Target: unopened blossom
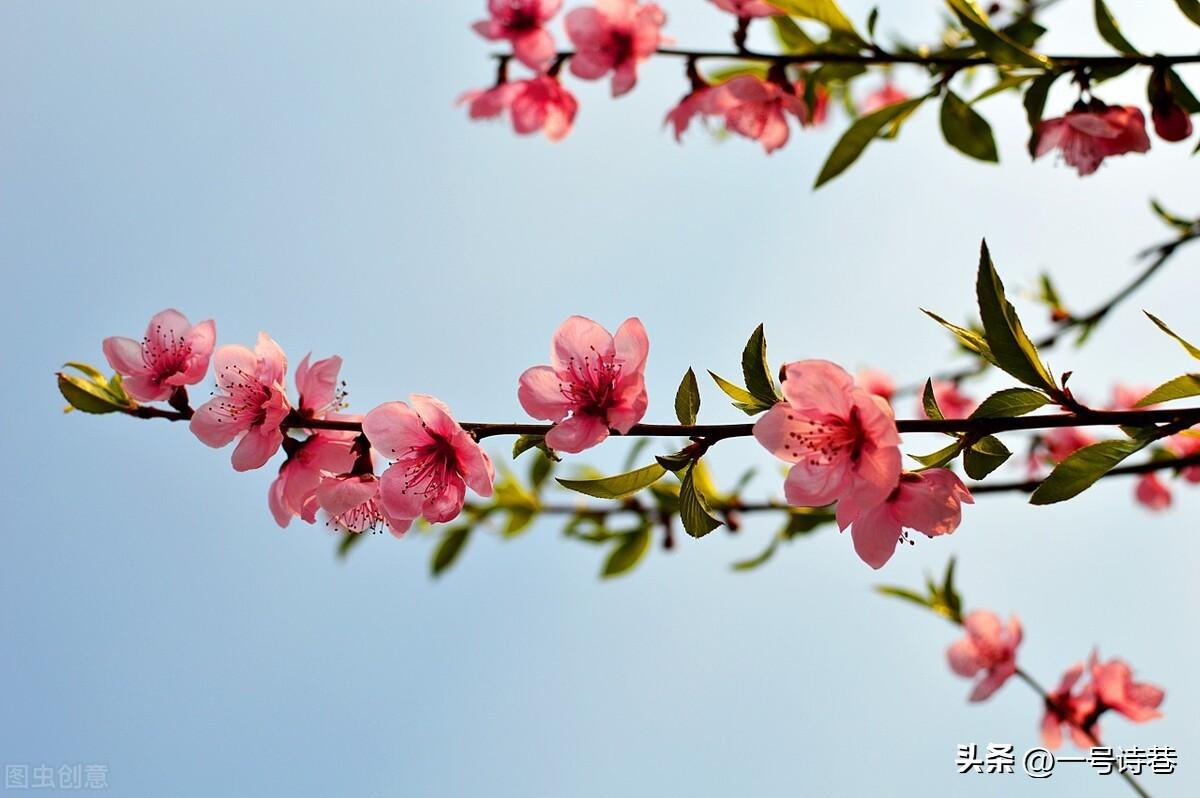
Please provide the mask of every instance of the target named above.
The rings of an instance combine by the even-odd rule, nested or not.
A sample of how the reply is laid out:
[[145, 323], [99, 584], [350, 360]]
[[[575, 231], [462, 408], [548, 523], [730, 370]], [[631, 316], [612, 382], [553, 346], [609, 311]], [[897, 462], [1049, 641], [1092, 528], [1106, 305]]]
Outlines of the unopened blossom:
[[213, 321], [207, 320], [193, 326], [183, 314], [172, 308], [157, 313], [151, 320], [141, 342], [125, 337], [109, 337], [103, 341], [103, 351], [111, 367], [124, 377], [124, 386], [129, 395], [141, 402], [161, 401], [169, 398], [176, 388], [197, 383], [205, 378], [215, 342], [215, 326]]
[[1122, 660], [1116, 659], [1101, 663], [1094, 651], [1088, 662], [1097, 699], [1102, 706], [1115, 711], [1134, 722], [1145, 722], [1163, 716], [1158, 709], [1165, 697], [1164, 691], [1153, 685], [1133, 681], [1131, 668]]
[[1168, 509], [1172, 503], [1172, 495], [1170, 489], [1156, 473], [1150, 472], [1139, 477], [1135, 489], [1135, 497], [1138, 502], [1149, 510], [1158, 512]]
[[353, 533], [363, 533], [385, 527], [398, 539], [411, 527], [412, 519], [392, 515], [382, 501], [381, 492], [382, 480], [373, 474], [355, 474], [347, 473], [327, 477], [321, 481], [316, 493], [318, 503], [328, 516], [330, 524]]
[[282, 445], [283, 435], [280, 425], [290, 410], [285, 387], [286, 357], [276, 342], [265, 333], [260, 333], [254, 351], [239, 345], [229, 345], [218, 348], [213, 359], [219, 393], [196, 411], [190, 423], [190, 429], [204, 444], [217, 448], [225, 446], [240, 436], [240, 441], [231, 456], [235, 470], [244, 471], [258, 468], [265, 464]]
[[930, 538], [954, 533], [961, 521], [962, 503], [975, 503], [969, 491], [954, 473], [946, 469], [933, 469], [921, 472], [901, 474], [897, 488], [882, 503], [865, 507], [848, 497], [839, 501], [836, 510], [838, 524], [843, 531], [849, 527], [856, 552], [862, 560], [875, 569], [882, 567], [892, 556], [898, 544], [907, 538], [906, 528], [918, 531]]
[[828, 95], [823, 87], [818, 86], [814, 92], [815, 102], [812, 112], [805, 104], [803, 82], [784, 86], [773, 80], [766, 80], [755, 75], [741, 75], [716, 86], [707, 99], [710, 113], [722, 115], [729, 131], [760, 142], [768, 155], [785, 145], [790, 135], [787, 115], [793, 116], [804, 126], [824, 121], [827, 111]]
[[1022, 640], [1022, 629], [1018, 619], [1012, 616], [1005, 626], [998, 616], [988, 611], [973, 611], [962, 620], [967, 636], [948, 647], [947, 656], [951, 669], [962, 677], [973, 678], [982, 673], [969, 696], [971, 702], [982, 701], [989, 697], [1016, 672], [1016, 652]]
[[567, 33], [576, 50], [570, 61], [570, 68], [573, 74], [584, 79], [598, 79], [612, 71], [612, 96], [620, 96], [631, 90], [636, 84], [638, 64], [652, 56], [664, 41], [660, 31], [666, 20], [664, 12], [654, 3], [641, 4], [635, 0], [596, 0], [595, 7], [574, 9], [565, 18]]
[[[932, 384], [934, 398], [945, 419], [961, 419], [969, 417], [978, 406], [976, 402], [960, 390], [957, 383], [947, 380], [934, 380]], [[923, 402], [918, 405], [918, 410], [923, 417], [927, 417]]]
[[383, 511], [393, 520], [411, 520], [422, 516], [432, 524], [452, 520], [462, 511], [467, 486], [482, 497], [492, 496], [494, 472], [491, 461], [473, 437], [455, 421], [446, 405], [431, 396], [414, 394], [410, 398], [411, 406], [399, 401], [385, 403], [371, 411], [363, 420], [363, 430], [374, 449], [394, 462], [383, 474], [380, 487]]
[[753, 428], [754, 437], [770, 452], [793, 465], [785, 481], [785, 496], [791, 505], [816, 507], [847, 499], [866, 509], [884, 501], [898, 486], [901, 470], [900, 440], [892, 409], [886, 401], [856, 386], [851, 376], [837, 365], [820, 359], [791, 362], [784, 367], [782, 390], [786, 400], [778, 403], [758, 419]]
[[1178, 142], [1188, 139], [1193, 131], [1192, 123], [1188, 112], [1178, 104], [1173, 102], [1160, 107], [1153, 107], [1151, 116], [1156, 134], [1165, 141], [1172, 142]]
[[712, 0], [719, 8], [744, 19], [749, 18], [785, 15], [786, 12], [763, 0]]
[[1084, 664], [1077, 663], [1065, 673], [1058, 687], [1048, 695], [1041, 725], [1041, 735], [1043, 744], [1047, 749], [1056, 750], [1062, 745], [1062, 726], [1066, 727], [1074, 743], [1081, 748], [1089, 748], [1095, 745], [1100, 733], [1095, 721], [1097, 705], [1095, 690], [1092, 684], [1081, 685], [1077, 691], [1076, 687], [1084, 672]]
[[572, 316], [563, 323], [553, 336], [550, 364], [529, 368], [519, 378], [518, 399], [528, 415], [555, 424], [544, 440], [551, 449], [575, 454], [605, 441], [611, 428], [625, 434], [644, 417], [648, 402], [644, 374], [649, 347], [648, 335], [637, 317], [628, 318], [613, 335], [593, 320], [580, 316]]
[[473, 29], [486, 39], [494, 41], [506, 40], [512, 43], [514, 57], [533, 69], [543, 72], [556, 57], [556, 46], [552, 35], [544, 26], [561, 8], [562, 0], [488, 0], [489, 19], [476, 22]]
[[279, 527], [287, 527], [293, 517], [299, 517], [307, 523], [314, 523], [318, 509], [317, 490], [324, 478], [349, 471], [355, 460], [353, 449], [353, 433], [319, 431], [301, 441], [284, 442], [289, 454], [268, 492], [268, 505]]
[[1034, 153], [1035, 159], [1055, 150], [1060, 152], [1064, 161], [1082, 176], [1094, 173], [1105, 158], [1133, 152], [1142, 153], [1149, 151], [1150, 143], [1145, 131], [1144, 116], [1138, 108], [1130, 106], [1108, 106], [1094, 99], [1090, 104], [1079, 103], [1073, 110], [1062, 117], [1042, 121], [1038, 130], [1038, 138]]
[[891, 376], [882, 371], [874, 369], [862, 369], [855, 375], [855, 383], [869, 393], [876, 395], [890, 402], [896, 391], [896, 385]]
[[908, 94], [899, 88], [889, 80], [881, 87], [865, 97], [862, 102], [860, 109], [860, 114], [867, 115], [888, 106], [900, 103], [910, 99]]

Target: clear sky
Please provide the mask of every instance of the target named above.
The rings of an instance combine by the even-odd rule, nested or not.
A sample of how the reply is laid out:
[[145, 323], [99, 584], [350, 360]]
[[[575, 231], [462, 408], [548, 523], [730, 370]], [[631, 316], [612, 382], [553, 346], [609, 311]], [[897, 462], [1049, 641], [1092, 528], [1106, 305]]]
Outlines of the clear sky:
[[[766, 520], [653, 555], [629, 578], [601, 583], [599, 551], [565, 541], [550, 522], [511, 542], [480, 536], [444, 580], [427, 577], [431, 537], [372, 538], [341, 563], [324, 528], [276, 528], [265, 505], [273, 467], [242, 476], [178, 425], [64, 414], [51, 374], [66, 359], [100, 362], [103, 336], [139, 334], [149, 316], [168, 305], [216, 322], [221, 343], [247, 342], [266, 329], [292, 356], [342, 354], [354, 411], [416, 391], [437, 394], [465, 420], [520, 420], [516, 375], [545, 358], [552, 330], [573, 312], [613, 325], [638, 314], [651, 334], [649, 421], [671, 421], [673, 389], [688, 366], [734, 373], [747, 333], [764, 321], [775, 361], [818, 356], [919, 380], [945, 364], [951, 344], [919, 308], [968, 317], [978, 242], [984, 235], [1015, 294], [1051, 268], [1070, 304], [1086, 308], [1134, 273], [1133, 253], [1167, 235], [1146, 208], [1151, 195], [1186, 214], [1200, 213], [1189, 144], [1115, 160], [1085, 181], [1053, 162], [1028, 163], [1024, 119], [1015, 97], [987, 101], [1003, 164], [972, 163], [943, 146], [932, 107], [819, 194], [808, 188], [845, 121], [802, 133], [770, 159], [745, 140], [717, 141], [697, 130], [681, 148], [658, 125], [685, 88], [678, 63], [648, 64], [633, 95], [611, 102], [605, 84], [571, 84], [582, 104], [576, 131], [558, 146], [466, 120], [454, 97], [491, 81], [490, 47], [468, 31], [484, 2], [5, 2], [0, 10], [0, 263], [8, 302], [0, 320], [10, 405], [0, 417], [7, 510], [0, 582], [0, 758], [7, 764], [107, 763], [113, 795], [491, 795], [1126, 795], [1125, 785], [1080, 767], [1036, 784], [1021, 776], [956, 776], [956, 743], [1037, 745], [1038, 700], [1017, 682], [977, 707], [943, 659], [957, 632], [946, 623], [870, 592], [879, 581], [912, 585], [956, 555], [968, 606], [1019, 614], [1027, 630], [1021, 661], [1047, 683], [1097, 644], [1167, 690], [1166, 719], [1143, 727], [1109, 719], [1104, 730], [1112, 745], [1176, 745], [1180, 773], [1147, 781], [1155, 795], [1196, 793], [1200, 649], [1185, 626], [1200, 608], [1194, 519], [1200, 496], [1181, 487], [1173, 510], [1155, 517], [1132, 504], [1132, 483], [1115, 480], [1066, 505], [1038, 510], [1013, 497], [981, 497], [954, 537], [907, 547], [878, 575], [854, 558], [849, 541], [829, 530], [788, 547], [758, 573], [735, 574], [728, 565], [760, 550], [775, 529]], [[1113, 380], [1150, 384], [1193, 367], [1186, 355], [1140, 317], [1144, 306], [1198, 338], [1194, 293], [1198, 250], [1184, 253], [1082, 349], [1053, 352], [1055, 370], [1075, 369], [1077, 390], [1103, 401]], [[1197, 33], [1168, 1], [1110, 0], [1129, 38], [1149, 49], [1193, 50]], [[669, 32], [685, 45], [723, 46], [729, 21], [705, 3], [668, 0]], [[712, 455], [720, 479], [758, 465], [757, 494], [777, 492], [775, 462], [751, 441], [723, 443]], [[1104, 52], [1082, 0], [1064, 0], [1047, 20], [1076, 28], [1047, 38], [1047, 48]], [[938, 2], [888, 2], [878, 30], [931, 35]], [[741, 417], [705, 384], [703, 418], [714, 422]], [[617, 440], [585, 460], [615, 469], [628, 444]], [[1143, 86], [1126, 80], [1101, 93], [1111, 101], [1144, 99]], [[900, 84], [921, 89], [918, 73], [897, 72]], [[870, 3], [846, 1], [860, 23]], [[1050, 110], [1071, 102], [1063, 85]]]

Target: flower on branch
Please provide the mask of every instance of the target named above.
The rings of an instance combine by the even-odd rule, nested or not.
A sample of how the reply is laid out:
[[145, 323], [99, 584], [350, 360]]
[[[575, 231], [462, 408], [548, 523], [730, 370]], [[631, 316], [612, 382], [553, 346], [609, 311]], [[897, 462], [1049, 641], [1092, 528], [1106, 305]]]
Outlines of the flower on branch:
[[141, 343], [127, 337], [109, 337], [103, 341], [103, 352], [114, 370], [125, 377], [124, 387], [130, 396], [142, 403], [167, 400], [176, 388], [199, 383], [206, 375], [215, 342], [215, 324], [210, 319], [193, 326], [183, 314], [173, 309], [166, 309], [151, 318]]
[[969, 701], [976, 702], [985, 700], [998, 690], [1016, 671], [1016, 652], [1022, 640], [1022, 630], [1019, 620], [1011, 616], [1006, 627], [997, 615], [988, 611], [974, 611], [965, 616], [963, 620], [966, 636], [949, 647], [947, 657], [951, 669], [960, 676], [973, 678], [982, 673], [982, 677], [975, 685], [969, 696]]
[[784, 15], [784, 11], [764, 0], [711, 0], [718, 7], [743, 19]]
[[648, 403], [644, 374], [649, 347], [648, 336], [640, 320], [634, 316], [623, 322], [614, 335], [595, 322], [582, 316], [572, 316], [561, 325], [553, 337], [550, 365], [536, 366], [526, 370], [519, 379], [518, 398], [525, 411], [535, 418], [550, 421], [555, 425], [546, 436], [546, 444], [552, 449], [576, 454], [604, 441], [612, 428], [625, 435], [644, 416]]
[[470, 91], [459, 97], [458, 104], [467, 104], [472, 119], [499, 117], [506, 110], [510, 112], [514, 129], [518, 134], [526, 135], [542, 131], [550, 141], [561, 141], [571, 131], [578, 108], [578, 101], [562, 85], [556, 76], [540, 75], [531, 79], [506, 82], [490, 89]]
[[340, 529], [359, 534], [384, 526], [396, 537], [402, 537], [411, 526], [413, 519], [392, 516], [381, 498], [381, 479], [372, 474], [341, 474], [336, 476], [325, 477], [315, 494], [319, 504], [329, 517], [329, 522]]
[[473, 24], [474, 30], [488, 40], [495, 41], [507, 40], [511, 43], [514, 57], [534, 70], [543, 71], [551, 65], [556, 55], [556, 46], [552, 35], [544, 26], [561, 8], [563, 0], [489, 0], [488, 7], [490, 18]]
[[254, 351], [239, 345], [229, 345], [218, 348], [214, 357], [217, 383], [220, 392], [197, 410], [190, 422], [190, 430], [206, 445], [216, 448], [224, 447], [240, 436], [241, 440], [233, 452], [232, 461], [235, 470], [246, 471], [262, 467], [282, 445], [283, 435], [280, 425], [291, 409], [285, 390], [286, 358], [278, 344], [265, 333], [260, 333]]
[[1058, 687], [1048, 695], [1041, 725], [1041, 735], [1044, 747], [1055, 751], [1062, 745], [1062, 726], [1066, 726], [1075, 744], [1081, 748], [1090, 748], [1099, 737], [1099, 729], [1095, 722], [1097, 711], [1096, 691], [1093, 685], [1087, 684], [1075, 689], [1084, 672], [1083, 663], [1077, 663], [1065, 672]]
[[888, 106], [903, 102], [910, 99], [909, 95], [889, 80], [881, 87], [865, 97], [859, 108], [859, 113], [864, 116]]
[[1172, 503], [1172, 493], [1167, 484], [1155, 473], [1147, 473], [1139, 477], [1135, 490], [1135, 498], [1142, 505], [1148, 509], [1156, 512], [1168, 509]]
[[838, 502], [836, 513], [839, 527], [843, 530], [850, 528], [855, 551], [864, 562], [876, 569], [882, 567], [891, 557], [900, 541], [907, 539], [905, 529], [914, 529], [930, 538], [953, 533], [961, 523], [962, 503], [974, 504], [974, 500], [967, 488], [954, 473], [946, 469], [932, 469], [923, 472], [902, 474], [898, 486], [885, 501], [872, 507], [861, 507], [851, 498], [844, 498]]
[[815, 101], [811, 113], [804, 99], [805, 87], [801, 81], [785, 85], [753, 75], [741, 75], [715, 87], [706, 96], [706, 113], [721, 116], [730, 131], [760, 142], [768, 154], [784, 146], [791, 135], [786, 116], [792, 115], [804, 126], [819, 124], [826, 119], [829, 93], [821, 86], [815, 86]]
[[434, 397], [414, 393], [410, 398], [411, 406], [399, 401], [388, 402], [372, 410], [363, 420], [363, 431], [373, 447], [393, 462], [381, 478], [380, 491], [383, 511], [391, 519], [401, 521], [423, 517], [431, 523], [447, 522], [458, 516], [464, 506], [466, 487], [483, 497], [492, 496], [494, 472], [491, 460], [471, 435], [454, 420], [448, 407]]
[[352, 448], [354, 433], [319, 431], [302, 441], [294, 441], [294, 445], [284, 444], [290, 451], [268, 493], [268, 504], [274, 518], [280, 527], [287, 527], [293, 517], [298, 517], [310, 524], [315, 522], [318, 508], [317, 491], [324, 478], [348, 471], [354, 463], [355, 456]]
[[[976, 408], [977, 404], [974, 399], [962, 392], [957, 383], [949, 380], [932, 381], [933, 395], [944, 418], [951, 419], [961, 419], [969, 417]], [[922, 417], [928, 417], [923, 404], [918, 402], [917, 409]]]
[[1089, 103], [1077, 103], [1076, 107], [1062, 117], [1041, 121], [1034, 153], [1035, 159], [1055, 150], [1059, 151], [1064, 161], [1082, 176], [1094, 173], [1105, 158], [1134, 152], [1145, 153], [1151, 148], [1145, 129], [1144, 116], [1138, 108], [1130, 106], [1109, 106], [1093, 98]]
[[1158, 709], [1165, 697], [1164, 690], [1152, 685], [1133, 681], [1131, 667], [1122, 660], [1114, 659], [1104, 663], [1100, 662], [1097, 653], [1093, 652], [1089, 659], [1089, 666], [1098, 702], [1105, 708], [1114, 710], [1131, 721], [1139, 723], [1163, 717]]
[[863, 389], [890, 402], [896, 391], [896, 384], [892, 377], [885, 372], [875, 369], [862, 369], [855, 375], [855, 383]]
[[638, 64], [651, 57], [665, 40], [660, 31], [667, 18], [659, 6], [652, 3], [640, 4], [635, 0], [596, 0], [595, 7], [574, 9], [565, 18], [567, 34], [576, 49], [570, 61], [571, 72], [578, 77], [590, 80], [599, 79], [612, 71], [612, 94], [615, 98], [628, 92], [636, 85]]

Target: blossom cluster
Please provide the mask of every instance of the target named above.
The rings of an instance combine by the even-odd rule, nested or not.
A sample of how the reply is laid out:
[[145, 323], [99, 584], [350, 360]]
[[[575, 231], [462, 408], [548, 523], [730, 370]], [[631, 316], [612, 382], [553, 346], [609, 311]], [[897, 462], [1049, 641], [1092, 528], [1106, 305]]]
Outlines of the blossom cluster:
[[[102, 346], [111, 366], [126, 379], [131, 396], [142, 402], [164, 401], [187, 412], [192, 433], [204, 444], [218, 449], [236, 442], [231, 460], [238, 472], [262, 468], [281, 451], [286, 455], [268, 492], [268, 506], [280, 527], [297, 518], [311, 525], [322, 512], [332, 526], [355, 533], [386, 528], [399, 537], [419, 518], [431, 523], [450, 522], [462, 512], [468, 488], [483, 498], [493, 494], [494, 466], [472, 433], [456, 421], [447, 406], [432, 396], [413, 394], [408, 402], [388, 402], [361, 416], [348, 414], [339, 356], [316, 360], [306, 355], [294, 374], [295, 400], [288, 394], [286, 354], [270, 336], [261, 332], [253, 349], [239, 345], [215, 346], [216, 332], [212, 320], [194, 326], [178, 311], [166, 310], [153, 317], [142, 341], [109, 337]], [[782, 397], [754, 424], [753, 435], [769, 451], [792, 465], [783, 489], [790, 505], [819, 508], [836, 503], [837, 525], [850, 530], [856, 553], [873, 568], [881, 568], [912, 529], [930, 537], [952, 534], [960, 524], [962, 504], [974, 501], [961, 480], [947, 468], [903, 471], [894, 412], [887, 399], [860, 386], [846, 371], [828, 361], [806, 360], [783, 366]], [[551, 451], [576, 454], [602, 443], [611, 433], [629, 434], [645, 415], [648, 403], [645, 375], [650, 339], [640, 319], [630, 317], [613, 333], [588, 318], [573, 315], [554, 332], [549, 364], [528, 368], [517, 380], [517, 399], [530, 416], [551, 423], [542, 443]], [[185, 389], [205, 379], [211, 358], [217, 388], [210, 399], [192, 412]], [[380, 475], [375, 468], [376, 457], [391, 463]]]
[[[1099, 718], [1110, 710], [1137, 724], [1161, 717], [1159, 709], [1165, 696], [1163, 690], [1151, 684], [1134, 681], [1131, 667], [1119, 658], [1102, 662], [1094, 650], [1086, 662], [1073, 665], [1064, 674], [1058, 687], [1045, 695], [1041, 732], [1044, 745], [1051, 750], [1062, 745], [1064, 727], [1078, 747], [1088, 748], [1100, 744]], [[977, 680], [968, 698], [973, 702], [983, 701], [997, 691], [1008, 679], [1020, 673], [1017, 663], [1017, 651], [1024, 635], [1019, 620], [1013, 616], [1005, 624], [994, 612], [979, 610], [967, 614], [962, 620], [965, 636], [950, 646], [946, 653], [949, 666], [957, 675]]]
[[[495, 85], [463, 94], [458, 101], [468, 106], [471, 119], [492, 119], [508, 113], [517, 134], [542, 132], [552, 141], [562, 140], [571, 130], [580, 104], [559, 78], [564, 64], [575, 77], [585, 80], [611, 79], [612, 97], [624, 96], [637, 85], [639, 65], [658, 53], [687, 57], [690, 89], [664, 119], [679, 142], [697, 118], [718, 122], [729, 132], [757, 141], [769, 155], [787, 144], [793, 123], [803, 128], [823, 124], [827, 120], [832, 92], [838, 92], [852, 118], [880, 117], [852, 136], [851, 148], [859, 151], [879, 133], [894, 135], [905, 118], [928, 98], [942, 94], [952, 111], [943, 110], [943, 124], [959, 115], [972, 120], [961, 132], [944, 130], [951, 145], [976, 158], [997, 160], [988, 124], [948, 89], [954, 68], [926, 95], [915, 98], [894, 83], [888, 69], [881, 84], [855, 102], [847, 86], [858, 72], [802, 68], [800, 64], [760, 57], [744, 49], [746, 30], [752, 19], [782, 19], [810, 49], [817, 46], [792, 22], [784, 6], [763, 0], [709, 0], [718, 8], [737, 18], [736, 49], [729, 57], [742, 60], [741, 66], [702, 76], [696, 64], [698, 53], [663, 50], [671, 41], [661, 33], [667, 17], [658, 5], [638, 0], [595, 0], [595, 6], [575, 8], [564, 15], [564, 30], [573, 50], [559, 51], [550, 25], [562, 7], [562, 0], [488, 0], [488, 18], [475, 23], [473, 29], [487, 40], [509, 42], [512, 52], [502, 55]], [[1106, 104], [1089, 91], [1094, 71], [1080, 67], [1075, 77], [1080, 86], [1079, 101], [1062, 116], [1046, 119], [1030, 111], [1034, 130], [1029, 150], [1034, 159], [1055, 152], [1082, 176], [1094, 173], [1105, 158], [1150, 150], [1144, 114], [1138, 107]], [[1192, 136], [1191, 114], [1200, 107], [1172, 69], [1155, 66], [1148, 88], [1152, 125], [1161, 140], [1178, 143]], [[868, 46], [861, 38], [838, 39], [839, 31], [831, 27], [830, 40], [824, 43], [835, 55], [845, 56]], [[997, 63], [999, 81], [993, 91], [1020, 89], [1033, 75], [1015, 80]], [[533, 71], [527, 78], [509, 78], [510, 60]], [[1042, 76], [1051, 82], [1063, 71], [1047, 69]], [[875, 44], [872, 54], [878, 58], [887, 54]], [[1034, 90], [1030, 88], [1026, 103], [1031, 109]], [[895, 113], [883, 110], [903, 104]]]

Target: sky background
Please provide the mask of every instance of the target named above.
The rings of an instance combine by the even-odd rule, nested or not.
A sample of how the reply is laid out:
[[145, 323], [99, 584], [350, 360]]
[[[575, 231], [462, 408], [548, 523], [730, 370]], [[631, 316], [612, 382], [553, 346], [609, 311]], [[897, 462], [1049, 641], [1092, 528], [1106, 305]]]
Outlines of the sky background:
[[[1114, 480], [1061, 507], [1031, 508], [1018, 497], [981, 497], [953, 537], [905, 547], [879, 575], [855, 558], [848, 539], [828, 530], [789, 546], [751, 575], [728, 568], [766, 545], [774, 520], [653, 553], [632, 576], [600, 582], [601, 551], [564, 541], [550, 522], [511, 542], [478, 535], [444, 580], [427, 576], [432, 536], [372, 537], [341, 563], [325, 527], [276, 528], [265, 505], [275, 465], [244, 475], [177, 425], [62, 414], [52, 374], [67, 359], [101, 363], [105, 335], [140, 335], [149, 316], [168, 305], [217, 322], [220, 343], [249, 343], [264, 329], [292, 356], [342, 354], [354, 411], [416, 391], [437, 394], [464, 420], [520, 420], [516, 376], [546, 359], [551, 333], [568, 314], [584, 313], [611, 327], [637, 314], [651, 333], [649, 421], [671, 421], [673, 389], [688, 366], [735, 375], [742, 343], [764, 321], [774, 362], [817, 356], [918, 381], [945, 365], [952, 345], [919, 308], [967, 318], [979, 241], [984, 235], [1014, 295], [1050, 268], [1070, 305], [1085, 310], [1135, 273], [1135, 252], [1170, 235], [1146, 208], [1152, 195], [1184, 214], [1200, 214], [1189, 145], [1154, 142], [1151, 154], [1114, 159], [1087, 180], [1048, 159], [1031, 165], [1017, 98], [987, 101], [1003, 164], [973, 163], [943, 145], [932, 106], [819, 194], [809, 187], [846, 120], [801, 133], [772, 158], [745, 140], [718, 141], [698, 129], [679, 147], [658, 125], [685, 88], [677, 62], [649, 63], [634, 94], [612, 102], [606, 83], [570, 83], [582, 103], [575, 132], [562, 144], [516, 137], [504, 124], [470, 124], [454, 97], [491, 81], [490, 46], [469, 31], [484, 2], [5, 2], [0, 9], [0, 260], [8, 302], [0, 320], [10, 411], [0, 415], [7, 520], [0, 550], [0, 760], [7, 764], [107, 763], [113, 795], [485, 795], [1126, 795], [1121, 781], [1064, 765], [1051, 780], [955, 774], [956, 743], [1037, 745], [1038, 699], [1015, 681], [982, 706], [944, 663], [956, 630], [931, 615], [872, 593], [879, 582], [914, 586], [956, 555], [967, 606], [1018, 614], [1027, 628], [1020, 661], [1046, 684], [1098, 645], [1167, 690], [1164, 720], [1139, 727], [1111, 718], [1103, 728], [1111, 745], [1176, 745], [1180, 772], [1146, 779], [1154, 795], [1194, 794], [1200, 786], [1199, 646], [1185, 626], [1200, 608], [1195, 523], [1200, 496], [1181, 487], [1173, 509], [1157, 517], [1133, 505], [1131, 482]], [[1155, 383], [1193, 367], [1137, 310], [1146, 306], [1194, 339], [1197, 250], [1184, 252], [1080, 350], [1058, 349], [1048, 359], [1085, 397], [1104, 402], [1112, 382]], [[1168, 1], [1110, 0], [1129, 38], [1149, 50], [1194, 50], [1197, 32]], [[669, 33], [688, 46], [724, 47], [730, 20], [700, 1], [666, 0]], [[1046, 50], [1104, 52], [1084, 0], [1065, 0], [1050, 13]], [[756, 495], [777, 493], [775, 462], [751, 441], [724, 442], [710, 458], [721, 481], [757, 465]], [[879, 34], [933, 35], [939, 3], [887, 2]], [[710, 384], [703, 384], [705, 421], [741, 420]], [[1109, 102], [1144, 100], [1143, 73], [1100, 92]], [[629, 444], [617, 440], [581, 460], [615, 470]], [[898, 71], [899, 84], [921, 90], [920, 73]], [[1048, 110], [1074, 101], [1063, 80]], [[845, 0], [860, 25], [870, 3]], [[911, 452], [941, 447], [929, 438], [911, 440]], [[503, 462], [508, 440], [488, 446]], [[1026, 304], [1030, 328], [1045, 320]]]

